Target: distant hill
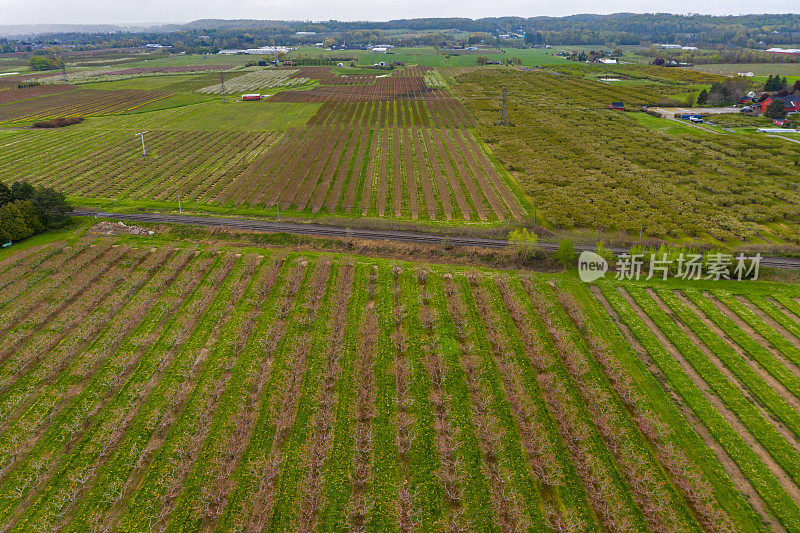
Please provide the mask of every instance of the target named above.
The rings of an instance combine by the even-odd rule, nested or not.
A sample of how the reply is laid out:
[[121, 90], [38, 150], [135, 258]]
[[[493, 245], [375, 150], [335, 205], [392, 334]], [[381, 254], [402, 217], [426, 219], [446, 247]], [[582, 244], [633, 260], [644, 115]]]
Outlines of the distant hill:
[[126, 32], [131, 33], [150, 32], [163, 33], [180, 30], [183, 25], [177, 24], [143, 23], [135, 24], [33, 24], [11, 25], [0, 25], [0, 36], [11, 37], [33, 36], [47, 34], [82, 33], [88, 33], [92, 34]]

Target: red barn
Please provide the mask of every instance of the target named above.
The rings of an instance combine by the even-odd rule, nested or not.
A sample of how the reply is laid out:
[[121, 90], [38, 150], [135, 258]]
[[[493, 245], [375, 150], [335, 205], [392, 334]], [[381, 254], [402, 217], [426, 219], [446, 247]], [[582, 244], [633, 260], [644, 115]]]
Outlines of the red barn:
[[788, 95], [787, 96], [775, 97], [769, 96], [763, 101], [759, 103], [761, 112], [762, 114], [766, 112], [768, 106], [775, 100], [780, 100], [784, 101], [786, 113], [794, 111], [800, 112], [800, 96]]
[[242, 100], [245, 101], [257, 101], [261, 99], [261, 94], [243, 94], [242, 96]]

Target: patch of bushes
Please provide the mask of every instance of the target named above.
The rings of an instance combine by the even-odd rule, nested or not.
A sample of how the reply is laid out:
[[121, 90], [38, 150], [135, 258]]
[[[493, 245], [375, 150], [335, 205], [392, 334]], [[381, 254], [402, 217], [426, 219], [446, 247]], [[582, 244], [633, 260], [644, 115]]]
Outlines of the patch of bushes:
[[68, 214], [72, 209], [62, 193], [50, 188], [42, 187], [36, 187], [24, 181], [14, 183], [9, 187], [0, 181], [0, 243], [14, 242], [22, 240], [51, 228], [59, 227], [69, 219]]
[[84, 117], [59, 117], [50, 120], [34, 122], [32, 126], [34, 128], [57, 128], [64, 127], [76, 124], [83, 122]]

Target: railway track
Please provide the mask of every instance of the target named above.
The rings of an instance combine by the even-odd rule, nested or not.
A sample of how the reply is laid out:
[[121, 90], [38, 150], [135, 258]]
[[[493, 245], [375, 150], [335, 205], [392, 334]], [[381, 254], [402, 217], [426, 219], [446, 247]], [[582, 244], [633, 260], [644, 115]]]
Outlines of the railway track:
[[[499, 239], [463, 236], [451, 236], [428, 233], [396, 230], [379, 230], [326, 225], [322, 224], [227, 218], [150, 213], [117, 213], [79, 209], [72, 212], [73, 216], [83, 216], [101, 218], [109, 218], [124, 221], [179, 224], [223, 227], [256, 231], [267, 233], [284, 233], [325, 237], [364, 239], [424, 244], [501, 249], [509, 246], [507, 241]], [[765, 267], [790, 270], [800, 270], [800, 259], [766, 256], [761, 258], [761, 266]], [[539, 242], [536, 247], [551, 252], [557, 249], [559, 243]], [[596, 245], [578, 244], [574, 246], [577, 252], [596, 249]], [[625, 248], [609, 248], [617, 256], [630, 251]]]

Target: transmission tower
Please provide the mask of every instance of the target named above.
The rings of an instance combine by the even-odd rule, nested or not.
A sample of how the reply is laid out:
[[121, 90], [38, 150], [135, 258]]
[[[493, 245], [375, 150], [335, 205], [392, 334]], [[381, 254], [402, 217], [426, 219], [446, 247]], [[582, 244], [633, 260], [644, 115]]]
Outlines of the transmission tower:
[[224, 74], [222, 71], [220, 74], [220, 102], [225, 104], [226, 100], [226, 92]]
[[513, 125], [508, 121], [507, 104], [508, 89], [504, 86], [501, 95], [501, 100], [499, 116], [498, 120], [494, 125], [501, 126], [509, 126]]

